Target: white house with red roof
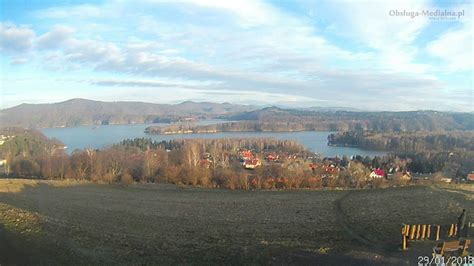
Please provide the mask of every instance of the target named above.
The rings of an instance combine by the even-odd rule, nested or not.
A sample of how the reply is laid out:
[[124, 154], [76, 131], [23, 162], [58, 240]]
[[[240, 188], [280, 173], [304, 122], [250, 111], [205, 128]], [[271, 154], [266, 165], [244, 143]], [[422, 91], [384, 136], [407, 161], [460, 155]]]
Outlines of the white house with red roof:
[[376, 168], [378, 169], [374, 169], [371, 173], [369, 177], [374, 179], [379, 178], [385, 178], [385, 174], [386, 174], [384, 170], [382, 169]]
[[466, 178], [468, 182], [474, 182], [474, 172], [470, 173], [469, 173]]

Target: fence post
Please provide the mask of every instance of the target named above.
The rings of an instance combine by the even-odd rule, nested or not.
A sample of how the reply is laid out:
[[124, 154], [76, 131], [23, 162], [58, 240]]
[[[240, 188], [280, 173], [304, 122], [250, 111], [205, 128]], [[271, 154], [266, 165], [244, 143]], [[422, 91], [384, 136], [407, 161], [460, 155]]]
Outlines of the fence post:
[[431, 224], [430, 224], [428, 225], [427, 226], [427, 234], [426, 238], [429, 239], [431, 238]]
[[406, 235], [402, 235], [402, 250], [406, 250], [407, 248], [407, 237]]
[[453, 235], [454, 227], [452, 223], [449, 228], [448, 237], [451, 237]]
[[457, 224], [455, 224], [453, 225], [454, 229], [453, 236], [456, 237], [457, 235], [458, 227], [457, 229]]
[[407, 231], [409, 230], [409, 226], [405, 224], [406, 225], [403, 225], [401, 233], [402, 233], [402, 250], [406, 250], [407, 248]]
[[425, 240], [426, 234], [426, 226], [424, 223], [422, 226], [421, 239], [424, 240]]
[[416, 239], [419, 240], [420, 238], [421, 229], [421, 225], [417, 225]]
[[440, 225], [435, 226], [437, 227], [436, 237], [436, 241], [438, 241], [440, 237]]
[[415, 235], [416, 229], [416, 225], [412, 225], [410, 236], [410, 240], [413, 240]]
[[410, 229], [411, 229], [409, 224], [406, 225], [406, 226], [405, 234], [408, 238], [410, 234]]

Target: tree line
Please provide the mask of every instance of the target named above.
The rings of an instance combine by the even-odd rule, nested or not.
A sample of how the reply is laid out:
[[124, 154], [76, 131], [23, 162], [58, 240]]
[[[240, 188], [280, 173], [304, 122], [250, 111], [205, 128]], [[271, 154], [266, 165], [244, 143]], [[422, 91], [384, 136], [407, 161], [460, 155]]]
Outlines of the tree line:
[[448, 176], [464, 177], [469, 173], [474, 170], [474, 131], [440, 131], [430, 132], [426, 131], [408, 132], [366, 132], [351, 131], [335, 133], [328, 136], [328, 143], [331, 145], [346, 146], [356, 146], [365, 149], [383, 150], [388, 151], [401, 158], [411, 159], [408, 168], [411, 172], [423, 173], [428, 173], [443, 172]]
[[256, 121], [262, 123], [292, 123], [295, 125], [304, 125], [309, 130], [331, 130], [346, 131], [350, 130], [365, 131], [420, 131], [424, 130], [428, 131], [445, 130], [474, 130], [474, 113], [457, 113], [430, 111], [388, 112], [360, 112], [338, 111], [332, 112], [328, 111], [324, 112], [318, 111], [290, 109], [283, 109], [275, 107], [270, 107], [262, 109], [236, 114], [225, 117], [230, 120], [247, 121]]
[[433, 132], [427, 131], [405, 132], [383, 132], [351, 131], [334, 133], [328, 136], [328, 142], [330, 145], [355, 146], [366, 149], [379, 150], [385, 150], [407, 152], [444, 151], [474, 151], [474, 131], [437, 131]]
[[444, 113], [427, 111], [405, 112], [381, 112], [377, 113], [367, 112], [324, 112], [326, 113], [282, 109], [278, 108], [268, 108], [228, 117], [239, 121], [207, 125], [200, 125], [193, 123], [182, 123], [172, 124], [168, 126], [149, 126], [144, 132], [152, 134], [176, 134], [199, 133], [232, 132], [280, 132], [303, 131], [353, 131], [362, 132], [366, 131], [385, 132], [402, 132], [452, 130], [474, 130], [473, 114], [463, 113]]
[[[409, 153], [391, 154], [382, 157], [320, 158], [295, 141], [270, 139], [191, 139], [164, 141], [155, 141], [145, 138], [129, 139], [105, 149], [93, 149], [77, 150], [68, 155], [55, 140], [50, 140], [40, 133], [33, 131], [23, 131], [0, 147], [0, 155], [8, 160], [8, 177], [28, 177], [54, 179], [71, 179], [88, 180], [94, 182], [130, 184], [136, 182], [168, 183], [207, 187], [214, 187], [236, 189], [306, 188], [335, 187], [347, 187], [360, 188], [386, 186], [406, 183], [400, 176], [406, 171], [428, 173], [441, 172], [458, 176], [473, 169], [473, 158], [463, 153]], [[252, 170], [242, 168], [242, 151], [249, 151], [264, 164]], [[369, 178], [370, 172], [376, 168], [383, 169], [393, 177], [374, 180]], [[266, 161], [269, 154], [279, 159]]]

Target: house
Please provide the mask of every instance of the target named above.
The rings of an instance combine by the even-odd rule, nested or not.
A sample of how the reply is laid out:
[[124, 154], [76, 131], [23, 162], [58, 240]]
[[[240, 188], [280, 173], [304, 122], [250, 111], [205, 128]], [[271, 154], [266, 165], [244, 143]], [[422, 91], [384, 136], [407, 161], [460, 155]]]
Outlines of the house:
[[200, 164], [202, 166], [206, 168], [210, 168], [210, 167], [214, 162], [214, 160], [211, 154], [209, 153], [204, 153], [201, 159]]
[[446, 177], [442, 177], [440, 180], [441, 182], [448, 183], [452, 183], [452, 178]]
[[412, 176], [411, 178], [411, 173], [407, 171], [404, 171], [399, 177], [400, 180], [407, 180], [405, 181], [411, 180]]
[[316, 163], [310, 163], [309, 166], [312, 171], [314, 171], [320, 167], [320, 165]]
[[338, 167], [333, 164], [331, 164], [329, 165], [324, 168], [325, 176], [329, 177], [336, 176], [339, 174], [340, 170]]
[[467, 182], [474, 182], [474, 172], [470, 172], [472, 173], [468, 174], [466, 178]]
[[260, 160], [257, 158], [252, 159], [244, 160], [243, 164], [242, 164], [245, 169], [254, 169], [260, 166], [261, 164]]
[[385, 178], [385, 171], [382, 169], [377, 169], [379, 168], [375, 169], [371, 172], [371, 173], [369, 177], [373, 179], [384, 178]]
[[266, 155], [265, 159], [269, 162], [278, 160], [279, 159], [279, 155], [275, 153], [271, 153], [267, 155]]
[[11, 135], [13, 136], [5, 135], [1, 134], [0, 137], [0, 145], [2, 145], [8, 140], [15, 137], [16, 136]]
[[254, 157], [253, 153], [249, 150], [244, 150], [246, 151], [242, 151], [240, 154], [241, 157], [243, 161], [250, 160], [252, 160]]

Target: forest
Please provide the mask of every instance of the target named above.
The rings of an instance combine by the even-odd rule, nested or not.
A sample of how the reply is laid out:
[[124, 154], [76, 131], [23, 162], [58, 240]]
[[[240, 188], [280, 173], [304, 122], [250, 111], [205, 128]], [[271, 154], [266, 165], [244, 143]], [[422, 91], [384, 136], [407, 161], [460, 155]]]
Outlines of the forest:
[[221, 118], [235, 121], [209, 125], [198, 125], [194, 123], [178, 123], [167, 126], [151, 126], [146, 128], [145, 132], [151, 134], [177, 134], [200, 133], [233, 132], [259, 132], [263, 131], [276, 132], [309, 131], [365, 131], [390, 132], [435, 131], [443, 130], [447, 131], [456, 130], [474, 130], [473, 114], [465, 113], [445, 113], [430, 111], [398, 112], [380, 112], [376, 113], [366, 112], [346, 112], [342, 111], [332, 112], [320, 112], [285, 109], [273, 107], [234, 115], [222, 116]]
[[328, 135], [328, 142], [330, 145], [355, 146], [366, 149], [385, 150], [407, 152], [443, 151], [474, 151], [474, 131], [437, 131], [397, 132], [350, 131], [346, 132], [339, 132]]
[[338, 111], [318, 111], [291, 109], [284, 109], [276, 107], [269, 107], [261, 109], [242, 113], [234, 115], [227, 115], [222, 117], [232, 121], [256, 121], [266, 123], [290, 123], [304, 125], [309, 130], [331, 130], [346, 131], [350, 130], [367, 131], [419, 131], [424, 130], [428, 131], [445, 130], [474, 130], [474, 113], [463, 113], [428, 111], [387, 112], [360, 112]]
[[464, 176], [474, 170], [474, 131], [438, 131], [430, 132], [426, 131], [408, 132], [366, 132], [351, 131], [347, 132], [339, 132], [328, 135], [328, 145], [351, 146], [355, 146], [366, 149], [383, 150], [389, 151], [399, 157], [410, 159], [409, 169], [414, 172], [425, 173], [443, 172], [451, 176]]
[[230, 122], [208, 125], [197, 125], [193, 123], [178, 123], [163, 127], [159, 126], [151, 126], [146, 128], [144, 132], [151, 134], [181, 134], [204, 133], [231, 132], [280, 132], [303, 131], [334, 131], [343, 130], [347, 128], [352, 128], [352, 126], [334, 123], [332, 122], [310, 123], [288, 122], [272, 122], [250, 121], [241, 121], [237, 122]]

